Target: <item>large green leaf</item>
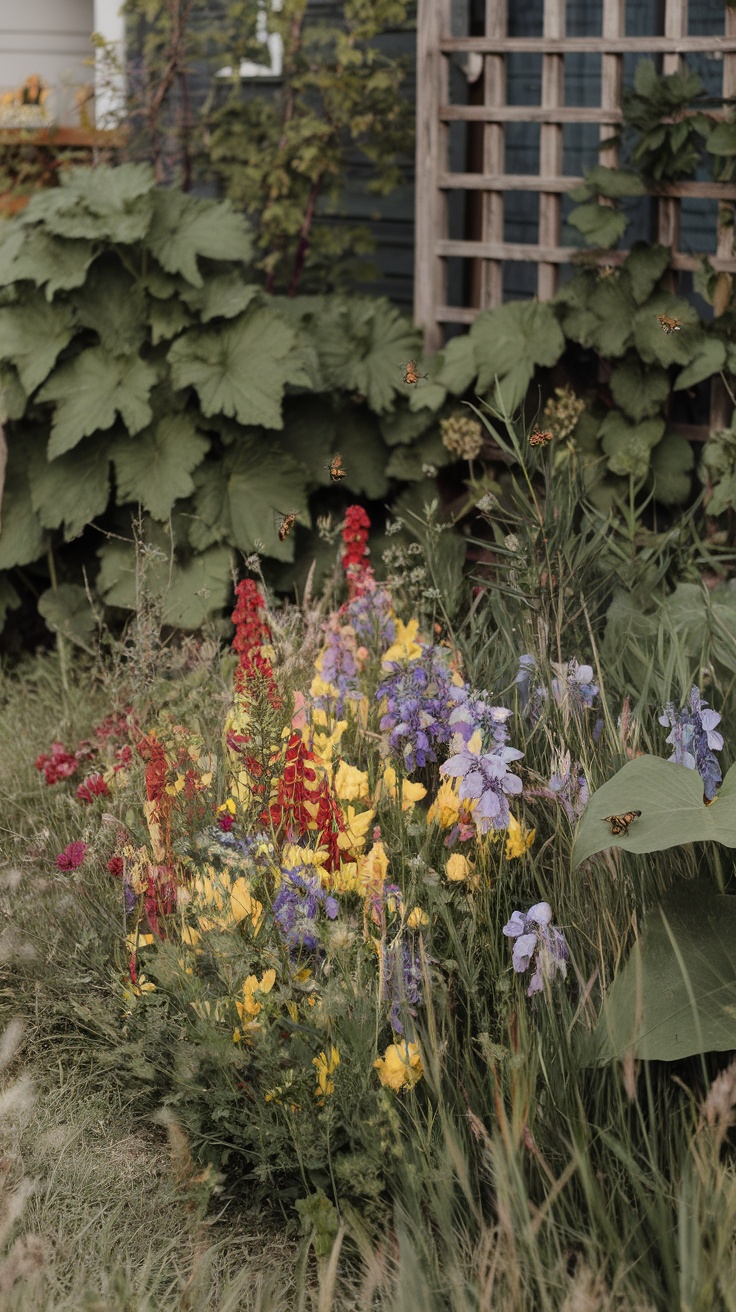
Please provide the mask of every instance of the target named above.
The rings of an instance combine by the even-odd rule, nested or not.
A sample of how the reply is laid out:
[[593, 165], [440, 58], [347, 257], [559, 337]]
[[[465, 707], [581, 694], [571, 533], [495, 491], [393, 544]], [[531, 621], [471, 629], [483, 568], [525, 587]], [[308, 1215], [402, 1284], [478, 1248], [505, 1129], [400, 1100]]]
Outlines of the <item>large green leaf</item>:
[[145, 294], [141, 286], [120, 263], [112, 253], [95, 260], [83, 288], [72, 298], [78, 321], [98, 334], [101, 344], [108, 353], [118, 356], [131, 356], [137, 354], [147, 335], [147, 306]]
[[421, 437], [410, 446], [396, 447], [391, 454], [386, 470], [389, 477], [402, 480], [417, 481], [426, 477], [428, 468], [438, 468], [456, 459], [443, 444], [439, 431], [435, 428], [432, 432]]
[[718, 338], [711, 336], [699, 338], [689, 362], [677, 377], [673, 385], [674, 391], [692, 387], [699, 382], [720, 372], [724, 367], [726, 359], [726, 348], [724, 342]]
[[647, 368], [636, 355], [631, 353], [612, 371], [609, 384], [616, 404], [634, 420], [641, 420], [657, 414], [670, 392], [670, 380], [666, 371], [657, 366]]
[[73, 312], [68, 305], [57, 303], [49, 305], [41, 293], [35, 292], [18, 304], [0, 308], [0, 361], [7, 360], [14, 362], [25, 391], [30, 394], [46, 379], [60, 353], [73, 338]]
[[96, 432], [110, 428], [119, 414], [128, 432], [135, 435], [151, 421], [150, 392], [157, 379], [156, 370], [140, 358], [111, 357], [101, 345], [85, 351], [56, 370], [39, 394], [39, 400], [57, 402], [48, 451], [49, 460], [75, 447], [82, 438]]
[[[162, 546], [161, 558], [148, 565], [145, 586], [150, 595], [161, 599], [162, 622], [178, 628], [198, 629], [212, 613], [222, 610], [229, 597], [232, 584], [231, 553], [227, 547], [213, 547], [201, 553], [185, 564], [171, 563], [165, 541], [157, 538], [155, 543]], [[96, 582], [99, 591], [108, 605], [129, 609], [136, 607], [136, 562], [133, 550], [124, 543], [110, 542], [99, 550], [101, 565]]]
[[192, 310], [197, 311], [202, 322], [206, 323], [217, 317], [234, 318], [243, 312], [261, 293], [261, 288], [256, 284], [249, 284], [230, 272], [226, 274], [209, 275], [201, 288], [188, 288], [182, 294], [187, 306]]
[[624, 233], [628, 224], [626, 216], [613, 208], [593, 202], [576, 206], [568, 215], [568, 223], [582, 233], [589, 245], [603, 249], [613, 248]]
[[363, 494], [374, 500], [384, 497], [388, 491], [389, 483], [387, 472], [388, 452], [380, 433], [376, 417], [360, 409], [341, 415], [339, 423], [342, 442], [343, 463], [347, 474], [344, 485], [347, 490], [356, 494]]
[[216, 260], [233, 260], [247, 263], [252, 256], [252, 242], [244, 218], [233, 211], [227, 203], [187, 195], [175, 189], [156, 189], [153, 198], [153, 216], [146, 242], [164, 270], [170, 273], [181, 273], [194, 287], [202, 287], [204, 282], [198, 263], [198, 256]]
[[588, 194], [598, 194], [611, 199], [640, 195], [645, 194], [646, 188], [637, 174], [629, 170], [600, 166], [596, 166], [585, 171], [585, 185], [580, 190], [588, 189]]
[[294, 552], [294, 537], [293, 532], [280, 543], [277, 532], [281, 516], [296, 512], [303, 520], [307, 512], [306, 472], [304, 467], [271, 441], [245, 436], [239, 444], [234, 458], [228, 486], [234, 544], [246, 551], [260, 550], [280, 560], [292, 560]]
[[[706, 806], [704, 802], [703, 782], [698, 772], [657, 757], [643, 755], [628, 762], [592, 796], [582, 816], [575, 839], [572, 855], [573, 868], [597, 852], [615, 846], [637, 853], [649, 853], [699, 841], [717, 841], [729, 847], [736, 847], [736, 765], [729, 770], [713, 802]], [[641, 817], [632, 822], [626, 836], [613, 836], [603, 817], [627, 813], [635, 809], [641, 810]]]
[[353, 390], [366, 398], [370, 408], [378, 413], [392, 410], [397, 395], [407, 394], [408, 389], [402, 378], [401, 364], [420, 355], [418, 334], [401, 312], [387, 301], [356, 298], [331, 303], [328, 299], [317, 298], [311, 323], [305, 321], [305, 333], [313, 333], [327, 385], [344, 390]]
[[255, 310], [234, 323], [222, 328], [187, 332], [173, 344], [168, 354], [174, 386], [178, 388], [193, 386], [198, 393], [204, 414], [208, 416], [219, 414], [236, 418], [245, 425], [278, 429], [282, 427], [281, 403], [286, 384], [293, 376], [290, 357], [295, 341], [294, 332], [269, 308]]
[[84, 283], [89, 266], [96, 254], [93, 242], [56, 237], [40, 228], [24, 229], [21, 225], [4, 224], [8, 231], [4, 237], [0, 226], [0, 286], [6, 286], [18, 281], [27, 280], [45, 288], [46, 299], [51, 300], [56, 291], [73, 289]]
[[732, 673], [736, 674], [736, 579], [726, 584], [718, 585], [710, 591], [701, 585], [692, 583], [679, 583], [671, 595], [661, 602], [661, 609], [675, 629], [678, 639], [689, 657], [700, 665], [715, 660]]
[[27, 454], [23, 444], [10, 441], [2, 499], [0, 525], [0, 570], [28, 564], [36, 560], [44, 550], [45, 536], [42, 526], [32, 506], [27, 467]]
[[56, 589], [50, 588], [40, 595], [37, 608], [50, 629], [91, 652], [91, 639], [95, 629], [95, 620], [85, 588], [74, 584], [60, 584]]
[[[676, 363], [683, 365], [691, 359], [695, 344], [699, 345], [703, 337], [696, 311], [686, 302], [664, 293], [657, 293], [633, 317], [633, 328], [634, 344], [641, 358], [648, 363], [657, 362], [666, 367]], [[683, 330], [665, 333], [658, 321], [658, 314], [683, 321]]]
[[497, 378], [505, 381], [504, 398], [510, 411], [515, 410], [523, 399], [536, 368], [554, 366], [564, 350], [565, 338], [550, 303], [514, 301], [479, 315], [471, 327], [470, 333], [478, 369], [477, 389], [483, 394]]
[[110, 442], [108, 436], [97, 436], [86, 441], [76, 450], [49, 462], [46, 454], [45, 443], [34, 443], [29, 456], [29, 476], [32, 506], [45, 528], [56, 529], [65, 525], [65, 540], [69, 541], [81, 534], [85, 526], [106, 510], [109, 497]]
[[442, 362], [435, 381], [455, 395], [462, 395], [473, 382], [477, 373], [477, 366], [473, 342], [469, 334], [451, 339], [444, 349]]
[[669, 265], [671, 256], [670, 248], [660, 245], [650, 245], [644, 242], [635, 242], [622, 267], [628, 276], [635, 301], [640, 305], [648, 299], [657, 283]]
[[153, 213], [153, 172], [149, 164], [128, 164], [114, 166], [99, 165], [94, 168], [75, 168], [59, 173], [61, 186], [35, 193], [19, 220], [24, 225], [43, 224], [50, 233], [75, 239], [106, 240], [124, 245], [140, 242], [147, 232]]
[[628, 279], [622, 277], [617, 279], [609, 278], [599, 281], [590, 299], [589, 308], [596, 316], [598, 321], [596, 327], [590, 334], [589, 342], [604, 359], [614, 359], [624, 355], [631, 340], [632, 318], [636, 308]]
[[678, 434], [671, 432], [665, 434], [652, 452], [650, 469], [656, 500], [665, 505], [681, 505], [687, 501], [690, 493], [692, 481], [691, 473], [695, 460], [692, 446], [685, 438]]
[[710, 883], [702, 880], [679, 884], [667, 892], [658, 905], [645, 914], [641, 935], [605, 997], [596, 1031], [585, 1047], [588, 1064], [621, 1058], [628, 1054], [643, 1060], [676, 1061], [700, 1053], [736, 1049], [736, 897], [720, 895]]
[[389, 447], [411, 444], [421, 433], [425, 432], [437, 422], [434, 415], [427, 411], [413, 412], [406, 407], [402, 406], [397, 408], [395, 412], [380, 417], [381, 432], [384, 440]]
[[157, 520], [166, 521], [177, 499], [188, 497], [195, 490], [191, 472], [204, 460], [210, 441], [199, 433], [191, 415], [168, 415], [134, 437], [121, 437], [114, 444], [112, 455], [115, 465], [118, 503], [125, 501], [139, 502]]
[[215, 544], [232, 541], [233, 535], [228, 486], [229, 473], [224, 460], [207, 461], [194, 471], [193, 478], [195, 488], [193, 509], [190, 513], [189, 542], [196, 551], [202, 551]]
[[634, 424], [618, 411], [610, 411], [601, 425], [599, 432], [602, 448], [608, 457], [608, 469], [619, 475], [631, 474], [636, 478], [643, 478], [649, 470], [652, 450], [661, 439], [665, 429], [665, 421], [659, 418], [646, 420], [638, 424]]

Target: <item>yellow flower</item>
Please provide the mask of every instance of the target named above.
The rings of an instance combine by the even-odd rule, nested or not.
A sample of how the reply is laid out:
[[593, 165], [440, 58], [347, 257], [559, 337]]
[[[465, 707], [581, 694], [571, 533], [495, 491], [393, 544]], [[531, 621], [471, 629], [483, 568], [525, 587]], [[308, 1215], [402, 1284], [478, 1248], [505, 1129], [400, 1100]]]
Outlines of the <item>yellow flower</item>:
[[236, 802], [233, 797], [229, 797], [226, 801], [217, 808], [217, 813], [226, 812], [235, 817], [237, 810]]
[[359, 878], [357, 862], [345, 862], [341, 860], [339, 871], [326, 876], [322, 883], [333, 893], [362, 892], [362, 885]]
[[510, 814], [505, 851], [506, 859], [510, 860], [519, 858], [525, 855], [534, 842], [536, 833], [535, 829], [529, 830], [517, 821], [514, 816]]
[[182, 943], [188, 946], [196, 948], [201, 939], [201, 935], [195, 928], [183, 923], [181, 929], [181, 939]]
[[420, 930], [429, 923], [429, 915], [419, 906], [415, 906], [408, 916], [406, 922], [408, 928], [414, 930]]
[[341, 760], [334, 777], [334, 787], [337, 797], [344, 801], [367, 801], [369, 793], [368, 776], [366, 772], [361, 771]]
[[252, 894], [247, 880], [243, 877], [239, 877], [232, 886], [230, 894], [230, 909], [234, 920], [239, 923], [247, 917], [250, 918], [255, 934], [259, 930], [263, 917], [263, 906]]
[[403, 1040], [398, 1044], [392, 1044], [386, 1050], [383, 1058], [378, 1058], [373, 1064], [378, 1073], [381, 1084], [397, 1092], [406, 1087], [412, 1088], [424, 1074], [418, 1046], [414, 1043]]
[[460, 882], [468, 879], [470, 874], [470, 865], [466, 857], [458, 852], [449, 857], [446, 866], [446, 877], [452, 882]]
[[156, 986], [147, 980], [145, 974], [141, 973], [137, 978], [136, 984], [131, 983], [130, 987], [136, 996], [141, 996], [144, 992], [156, 991]]
[[262, 1009], [262, 1003], [255, 999], [255, 993], [266, 994], [272, 990], [276, 977], [276, 971], [272, 968], [265, 972], [259, 981], [255, 974], [248, 976], [243, 985], [243, 998], [242, 1002], [236, 999], [235, 1003], [241, 1022], [245, 1022], [246, 1017], [253, 1017], [259, 1014]]
[[371, 890], [380, 891], [385, 881], [386, 874], [389, 864], [389, 860], [382, 842], [378, 841], [374, 843], [370, 851], [361, 858], [360, 865], [360, 876], [363, 890], [367, 895]]
[[315, 1095], [320, 1101], [324, 1102], [324, 1097], [334, 1093], [334, 1083], [330, 1077], [340, 1063], [339, 1051], [331, 1044], [328, 1053], [322, 1051], [317, 1058], [313, 1059], [312, 1063], [316, 1070], [317, 1088]]
[[418, 620], [412, 618], [406, 626], [401, 620], [395, 619], [395, 629], [396, 639], [394, 643], [384, 654], [381, 662], [385, 665], [391, 662], [404, 660], [411, 661], [421, 656], [423, 647], [415, 640], [419, 627]]
[[[400, 791], [402, 811], [412, 810], [417, 801], [422, 800], [426, 795], [427, 789], [421, 784], [402, 779]], [[385, 765], [380, 785], [380, 793], [386, 792], [392, 800], [397, 800], [399, 792], [396, 770], [390, 765]]]
[[459, 782], [453, 778], [442, 783], [433, 802], [430, 806], [427, 815], [428, 823], [438, 822], [443, 828], [452, 828], [458, 821], [461, 806], [469, 810], [471, 805], [475, 805], [475, 799], [471, 803], [467, 801], [463, 803], [459, 796]]
[[361, 813], [356, 813], [355, 808], [349, 805], [345, 817], [346, 826], [344, 831], [338, 835], [338, 847], [344, 851], [360, 852], [365, 846], [367, 831], [376, 813], [372, 809]]
[[[313, 679], [310, 688], [310, 694], [313, 699], [323, 699], [333, 701], [336, 705], [341, 695], [338, 688], [330, 683], [322, 679], [321, 674], [317, 674]], [[315, 664], [318, 669], [321, 665], [322, 655], [320, 656]]]
[[133, 955], [141, 948], [154, 944], [156, 940], [154, 934], [139, 934], [135, 932], [128, 935], [126, 939], [126, 946], [130, 954]]
[[335, 723], [332, 733], [324, 732], [319, 732], [305, 728], [302, 732], [305, 742], [311, 749], [322, 764], [331, 765], [334, 748], [338, 746], [344, 731], [348, 724], [347, 720], [340, 720]]

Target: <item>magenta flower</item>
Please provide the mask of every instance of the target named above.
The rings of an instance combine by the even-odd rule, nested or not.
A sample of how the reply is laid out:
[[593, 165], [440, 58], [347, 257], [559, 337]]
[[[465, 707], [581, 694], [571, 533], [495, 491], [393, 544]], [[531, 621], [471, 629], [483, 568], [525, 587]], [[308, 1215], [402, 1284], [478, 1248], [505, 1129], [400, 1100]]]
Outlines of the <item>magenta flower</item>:
[[88, 846], [85, 842], [78, 840], [69, 844], [65, 850], [56, 857], [56, 865], [61, 871], [74, 870], [81, 866], [85, 858]]

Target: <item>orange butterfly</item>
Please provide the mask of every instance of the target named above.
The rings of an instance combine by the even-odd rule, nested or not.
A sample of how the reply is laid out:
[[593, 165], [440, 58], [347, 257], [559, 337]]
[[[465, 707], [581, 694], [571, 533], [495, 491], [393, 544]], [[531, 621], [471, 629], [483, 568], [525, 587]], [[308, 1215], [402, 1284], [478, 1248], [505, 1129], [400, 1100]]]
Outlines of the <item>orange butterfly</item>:
[[398, 367], [405, 370], [403, 380], [405, 384], [410, 385], [417, 386], [420, 378], [425, 379], [429, 378], [427, 374], [421, 375], [418, 372], [416, 360], [410, 360], [407, 365], [400, 364]]
[[640, 810], [633, 810], [621, 815], [612, 815], [603, 818], [605, 823], [610, 823], [612, 836], [627, 836], [629, 825], [642, 814]]
[[545, 446], [552, 440], [554, 435], [548, 431], [542, 431], [537, 425], [533, 431], [529, 438], [529, 443], [531, 447]]
[[323, 466], [329, 470], [331, 481], [335, 484], [346, 477], [346, 472], [341, 466], [341, 456], [337, 454], [331, 458], [331, 462], [327, 466]]
[[663, 331], [668, 335], [675, 331], [680, 331], [682, 325], [682, 321], [663, 315], [656, 315], [657, 319]]

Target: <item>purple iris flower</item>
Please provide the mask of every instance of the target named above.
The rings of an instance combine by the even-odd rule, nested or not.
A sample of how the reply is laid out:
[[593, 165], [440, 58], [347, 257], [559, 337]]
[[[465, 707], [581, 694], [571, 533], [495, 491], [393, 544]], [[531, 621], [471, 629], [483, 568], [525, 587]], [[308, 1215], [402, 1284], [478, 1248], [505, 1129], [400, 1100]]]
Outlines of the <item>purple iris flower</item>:
[[519, 670], [514, 681], [518, 689], [519, 704], [524, 715], [534, 724], [538, 718], [542, 707], [547, 697], [547, 689], [540, 686], [532, 687], [533, 676], [536, 669], [536, 659], [530, 654], [522, 654], [519, 659]]
[[440, 773], [461, 779], [459, 793], [461, 799], [475, 799], [477, 804], [473, 812], [473, 818], [479, 833], [485, 833], [492, 828], [499, 830], [508, 828], [510, 815], [507, 797], [522, 793], [522, 783], [520, 778], [508, 770], [506, 763], [523, 758], [523, 753], [509, 746], [499, 746], [491, 752], [472, 752], [465, 746], [440, 767]]
[[720, 766], [713, 753], [723, 748], [723, 736], [715, 730], [722, 717], [708, 706], [701, 696], [697, 686], [693, 686], [689, 696], [689, 709], [676, 710], [672, 702], [668, 703], [659, 719], [659, 723], [672, 729], [666, 740], [674, 749], [670, 760], [698, 771], [704, 783], [704, 794], [709, 801], [713, 799], [722, 777]]
[[477, 692], [466, 685], [462, 687], [451, 686], [449, 691], [451, 700], [455, 705], [449, 716], [449, 723], [454, 734], [458, 735], [459, 742], [466, 744], [476, 730], [480, 730], [485, 745], [501, 746], [508, 742], [509, 735], [507, 724], [513, 713], [510, 709], [492, 705]]
[[273, 904], [274, 916], [284, 934], [290, 948], [304, 947], [311, 950], [317, 947], [319, 941], [317, 921], [320, 906], [330, 921], [336, 919], [338, 912], [338, 904], [335, 898], [328, 895], [315, 874], [309, 872], [309, 867], [304, 866], [297, 869], [282, 869], [282, 883]]
[[386, 707], [380, 722], [381, 732], [388, 732], [388, 743], [390, 755], [401, 762], [408, 773], [437, 759], [435, 747], [449, 740], [450, 676], [441, 658], [432, 647], [427, 647], [421, 658], [408, 664], [393, 661], [389, 667], [391, 672], [377, 690], [376, 699], [385, 699]]
[[571, 824], [574, 824], [586, 806], [589, 799], [589, 790], [586, 778], [579, 763], [572, 765], [569, 750], [556, 763], [557, 769], [550, 778], [548, 787], [560, 802]]
[[421, 984], [422, 980], [421, 960], [400, 937], [382, 948], [382, 992], [384, 1000], [391, 1000], [390, 1018], [393, 1030], [400, 1035], [404, 1034], [404, 1020], [407, 1016], [416, 1017], [416, 1009], [422, 1004]]
[[391, 598], [386, 590], [377, 586], [373, 580], [367, 582], [365, 589], [362, 593], [347, 604], [346, 611], [350, 623], [357, 637], [363, 644], [374, 648], [375, 652], [382, 652], [395, 642], [395, 627], [391, 611]]
[[569, 952], [564, 936], [561, 931], [552, 925], [552, 909], [546, 901], [532, 906], [526, 913], [514, 911], [502, 931], [505, 936], [515, 939], [512, 954], [512, 962], [515, 973], [526, 973], [533, 961], [535, 968], [526, 993], [530, 997], [543, 990], [545, 981], [552, 981], [558, 972], [566, 977]]
[[553, 662], [552, 667], [556, 672], [557, 677], [552, 680], [552, 693], [558, 705], [563, 706], [568, 702], [573, 710], [580, 710], [591, 707], [599, 689], [593, 682], [593, 668], [587, 664], [580, 665], [574, 658], [561, 665]]

